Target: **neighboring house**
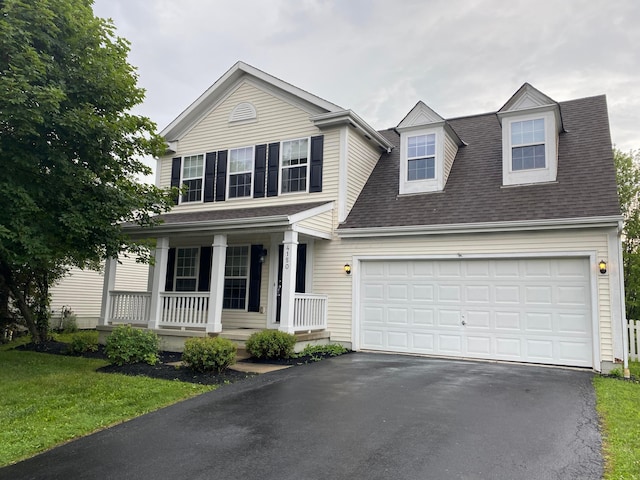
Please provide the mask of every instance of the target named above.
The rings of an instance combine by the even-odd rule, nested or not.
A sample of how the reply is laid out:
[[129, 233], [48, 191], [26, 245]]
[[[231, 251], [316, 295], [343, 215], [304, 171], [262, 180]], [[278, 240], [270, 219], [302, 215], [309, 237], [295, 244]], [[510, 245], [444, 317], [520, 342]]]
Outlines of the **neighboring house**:
[[[60, 325], [63, 308], [68, 308], [76, 317], [78, 327], [82, 329], [91, 329], [96, 327], [99, 321], [104, 281], [103, 273], [92, 270], [84, 270], [74, 267], [68, 274], [50, 289], [52, 314], [51, 323], [54, 328]], [[121, 291], [135, 291], [146, 290], [149, 267], [143, 264], [136, 263], [134, 258], [123, 258], [118, 266], [118, 277], [115, 287]]]
[[600, 96], [558, 103], [526, 83], [496, 112], [446, 120], [420, 101], [396, 127], [378, 133], [356, 114], [240, 62], [227, 72], [162, 132], [170, 151], [158, 161], [158, 186], [186, 185], [187, 189], [161, 225], [151, 231], [125, 226], [132, 236], [157, 238], [156, 265], [150, 275], [151, 291], [134, 294], [114, 291], [114, 263], [108, 261], [101, 330], [108, 331], [115, 323], [130, 322], [146, 325], [165, 335], [229, 334], [240, 329], [278, 329], [288, 332], [316, 332], [355, 349], [588, 367], [605, 371], [625, 358], [624, 315], [620, 236], [621, 225], [605, 97]]

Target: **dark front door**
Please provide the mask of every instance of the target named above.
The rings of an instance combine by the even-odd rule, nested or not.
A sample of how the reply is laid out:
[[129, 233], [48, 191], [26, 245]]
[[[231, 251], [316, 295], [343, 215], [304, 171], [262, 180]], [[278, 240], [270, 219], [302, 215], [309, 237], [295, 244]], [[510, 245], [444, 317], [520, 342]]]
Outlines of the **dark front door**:
[[[298, 244], [297, 255], [296, 283], [295, 290], [298, 293], [304, 293], [306, 288], [306, 260], [307, 244]], [[283, 245], [279, 245], [278, 262], [278, 275], [277, 288], [276, 311], [276, 322], [280, 322], [281, 306], [282, 282], [283, 258]]]

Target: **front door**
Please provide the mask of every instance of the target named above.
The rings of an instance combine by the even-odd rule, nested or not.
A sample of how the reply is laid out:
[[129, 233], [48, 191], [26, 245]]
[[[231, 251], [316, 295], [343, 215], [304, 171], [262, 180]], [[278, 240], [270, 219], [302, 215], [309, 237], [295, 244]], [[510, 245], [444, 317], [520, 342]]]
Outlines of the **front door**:
[[[304, 293], [306, 288], [306, 258], [307, 244], [298, 244], [297, 253], [296, 285], [294, 290], [298, 293]], [[280, 323], [281, 305], [282, 283], [283, 257], [283, 245], [279, 245], [278, 262], [278, 276], [276, 292], [277, 292], [276, 305], [276, 323]]]

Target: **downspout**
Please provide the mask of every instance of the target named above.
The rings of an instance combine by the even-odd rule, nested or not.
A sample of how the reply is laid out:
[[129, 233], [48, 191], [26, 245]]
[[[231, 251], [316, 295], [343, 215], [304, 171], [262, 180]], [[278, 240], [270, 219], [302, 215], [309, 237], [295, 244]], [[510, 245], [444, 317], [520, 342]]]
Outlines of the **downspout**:
[[621, 306], [621, 312], [623, 340], [623, 370], [625, 378], [630, 378], [630, 372], [628, 363], [629, 355], [628, 321], [626, 317], [625, 299], [624, 270], [622, 247], [622, 237], [624, 225], [623, 221], [621, 219], [618, 223], [618, 240], [617, 245], [618, 257], [617, 261], [619, 266], [618, 271], [621, 296], [620, 300]]

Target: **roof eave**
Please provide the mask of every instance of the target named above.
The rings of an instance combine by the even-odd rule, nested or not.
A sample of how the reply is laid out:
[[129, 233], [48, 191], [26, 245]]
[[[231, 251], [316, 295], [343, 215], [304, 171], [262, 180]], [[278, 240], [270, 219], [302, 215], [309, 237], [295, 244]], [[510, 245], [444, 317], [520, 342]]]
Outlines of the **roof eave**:
[[612, 216], [554, 219], [499, 222], [488, 222], [453, 224], [402, 226], [381, 227], [339, 228], [336, 233], [340, 238], [352, 238], [413, 235], [425, 235], [467, 233], [480, 233], [514, 231], [547, 230], [554, 229], [602, 227], [613, 227], [618, 228], [619, 224], [623, 217], [619, 215]]
[[363, 136], [377, 144], [383, 151], [389, 152], [395, 146], [382, 135], [351, 110], [343, 110], [335, 112], [330, 112], [313, 116], [310, 119], [317, 128], [325, 128], [343, 125], [349, 125], [361, 132]]

